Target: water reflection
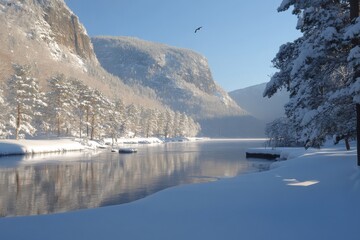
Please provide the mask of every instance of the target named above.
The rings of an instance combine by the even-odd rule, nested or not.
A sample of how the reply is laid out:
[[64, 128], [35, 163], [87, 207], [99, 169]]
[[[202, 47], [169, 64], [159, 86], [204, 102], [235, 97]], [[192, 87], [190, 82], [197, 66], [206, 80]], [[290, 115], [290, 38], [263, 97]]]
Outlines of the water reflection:
[[220, 177], [232, 177], [244, 172], [255, 171], [259, 167], [244, 159], [244, 150], [249, 145], [254, 146], [254, 143], [243, 143], [235, 141], [231, 142], [176, 143], [153, 146], [144, 146], [140, 148], [137, 154], [126, 155], [113, 153], [108, 150], [95, 153], [89, 152], [43, 155], [33, 155], [1, 158], [2, 166], [0, 166], [0, 216], [32, 215], [70, 211], [77, 209], [92, 208], [129, 202], [146, 196], [158, 191], [169, 187], [183, 184], [210, 181]]

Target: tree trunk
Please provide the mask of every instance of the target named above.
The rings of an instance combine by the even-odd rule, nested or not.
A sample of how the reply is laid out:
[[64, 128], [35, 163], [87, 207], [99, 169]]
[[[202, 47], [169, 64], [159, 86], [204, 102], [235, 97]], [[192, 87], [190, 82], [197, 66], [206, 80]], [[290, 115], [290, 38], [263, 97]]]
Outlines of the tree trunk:
[[350, 0], [350, 17], [352, 21], [355, 19], [359, 16], [359, 9], [360, 11], [359, 4], [359, 0]]
[[94, 139], [95, 129], [95, 117], [96, 116], [92, 115], [91, 124], [91, 131], [90, 135], [91, 133], [90, 139], [93, 140]]
[[15, 135], [17, 141], [19, 138], [19, 134], [21, 123], [21, 113], [20, 104], [17, 104], [17, 113], [16, 126], [16, 130]]
[[349, 138], [347, 137], [344, 138], [346, 149], [348, 152], [350, 149], [350, 147]]
[[[360, 166], [360, 104], [356, 104], [357, 125], [357, 165]], [[355, 19], [359, 17], [359, 13], [360, 9], [359, 0], [349, 0], [350, 2], [350, 17], [351, 21], [355, 22]], [[356, 81], [356, 79], [360, 77], [360, 68], [359, 66], [355, 66], [354, 73], [354, 81]], [[359, 41], [359, 40], [355, 38], [352, 43], [354, 46], [358, 45]]]
[[79, 120], [79, 136], [81, 140], [82, 134], [82, 118], [80, 115]]
[[57, 120], [57, 136], [60, 137], [60, 118], [58, 115]]
[[360, 104], [356, 104], [357, 123], [357, 165], [360, 166]]
[[89, 109], [87, 106], [86, 115], [86, 129], [87, 137], [89, 137]]

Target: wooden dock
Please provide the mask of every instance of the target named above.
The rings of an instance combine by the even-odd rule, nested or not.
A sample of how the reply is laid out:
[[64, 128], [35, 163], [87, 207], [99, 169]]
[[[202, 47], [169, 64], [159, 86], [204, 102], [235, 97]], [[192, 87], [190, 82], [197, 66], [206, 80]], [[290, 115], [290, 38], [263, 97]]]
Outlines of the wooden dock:
[[270, 160], [275, 160], [281, 157], [281, 151], [273, 149], [248, 149], [246, 152], [246, 158], [258, 158]]

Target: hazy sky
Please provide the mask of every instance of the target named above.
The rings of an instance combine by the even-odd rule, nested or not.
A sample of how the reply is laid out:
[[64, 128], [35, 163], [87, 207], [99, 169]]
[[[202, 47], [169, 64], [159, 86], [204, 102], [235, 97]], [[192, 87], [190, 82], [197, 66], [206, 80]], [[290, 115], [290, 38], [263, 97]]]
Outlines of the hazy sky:
[[[295, 29], [297, 19], [290, 11], [278, 13], [277, 8], [282, 0], [200, 0], [65, 0], [68, 5], [84, 24], [90, 36], [106, 35], [113, 36], [132, 36], [151, 41], [163, 43], [172, 46], [191, 49], [205, 56], [208, 60], [215, 81], [227, 91], [234, 90], [269, 81], [269, 77], [277, 71], [272, 66], [271, 61], [275, 56], [281, 44], [292, 41], [299, 36], [299, 32]], [[195, 34], [193, 30], [202, 25], [204, 27]]]

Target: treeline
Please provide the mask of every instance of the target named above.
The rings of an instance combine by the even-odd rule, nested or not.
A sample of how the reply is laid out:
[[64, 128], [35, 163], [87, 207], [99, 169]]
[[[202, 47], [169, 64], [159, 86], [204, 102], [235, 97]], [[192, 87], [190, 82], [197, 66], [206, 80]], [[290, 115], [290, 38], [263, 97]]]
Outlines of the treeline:
[[11, 137], [17, 139], [37, 135], [48, 135], [85, 137], [91, 139], [101, 139], [105, 137], [110, 137], [114, 139], [124, 136], [134, 137], [138, 136], [145, 137], [156, 136], [161, 137], [196, 136], [200, 129], [200, 125], [184, 113], [175, 112], [168, 108], [164, 110], [152, 109], [145, 109], [140, 106], [133, 104], [126, 106], [120, 99], [110, 100], [99, 91], [89, 87], [79, 80], [74, 78], [69, 78], [62, 74], [58, 74], [48, 79], [47, 92], [41, 91], [37, 80], [31, 76], [31, 70], [29, 66], [13, 64], [14, 74], [7, 80], [0, 92], [0, 109], [2, 113], [0, 117], [0, 138], [7, 138]]

